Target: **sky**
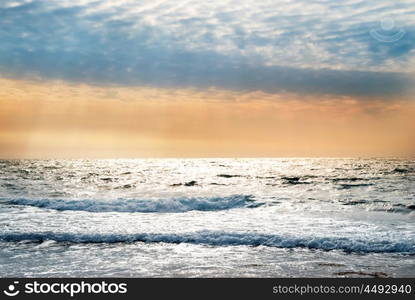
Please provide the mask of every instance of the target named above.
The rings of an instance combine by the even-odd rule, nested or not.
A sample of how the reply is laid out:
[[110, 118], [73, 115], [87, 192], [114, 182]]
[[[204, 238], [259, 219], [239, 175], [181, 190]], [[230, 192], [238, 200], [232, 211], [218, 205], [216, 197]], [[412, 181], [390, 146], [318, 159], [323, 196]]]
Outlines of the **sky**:
[[245, 0], [233, 1], [159, 0], [123, 1], [107, 0], [1, 0], [0, 8], [0, 157], [32, 158], [89, 157], [297, 157], [412, 156], [415, 152], [415, 0], [341, 0]]

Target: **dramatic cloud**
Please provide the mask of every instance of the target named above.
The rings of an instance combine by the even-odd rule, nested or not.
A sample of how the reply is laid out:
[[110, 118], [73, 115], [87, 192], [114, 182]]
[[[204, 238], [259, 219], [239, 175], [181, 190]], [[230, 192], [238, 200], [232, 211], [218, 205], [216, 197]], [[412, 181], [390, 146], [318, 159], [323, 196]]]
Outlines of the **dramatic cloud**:
[[121, 1], [65, 0], [57, 1], [35, 0], [4, 1], [0, 5], [0, 74], [6, 77], [47, 78], [89, 83], [184, 88], [216, 88], [232, 90], [259, 90], [272, 93], [283, 92], [385, 97], [407, 95], [414, 85], [415, 59], [415, 6], [413, 0], [400, 1], [326, 0], [271, 1], [259, 0], [229, 1]]
[[221, 90], [168, 89], [118, 86], [111, 87], [70, 84], [60, 81], [17, 81], [0, 79], [0, 157], [165, 157], [202, 157], [268, 156], [396, 156], [413, 154], [415, 127], [413, 120], [415, 105], [413, 101], [394, 100], [384, 101], [379, 100], [361, 101], [345, 96], [314, 97], [258, 92], [240, 92]]

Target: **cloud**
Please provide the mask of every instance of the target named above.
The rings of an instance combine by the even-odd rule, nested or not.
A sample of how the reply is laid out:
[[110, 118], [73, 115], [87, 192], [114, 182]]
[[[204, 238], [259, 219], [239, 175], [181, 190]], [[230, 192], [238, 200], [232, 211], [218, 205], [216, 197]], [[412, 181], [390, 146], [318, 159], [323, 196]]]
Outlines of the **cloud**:
[[119, 86], [103, 87], [57, 81], [44, 81], [8, 80], [0, 79], [0, 157], [7, 157], [150, 157], [190, 157], [283, 156], [375, 156], [413, 154], [413, 143], [415, 103], [411, 101], [397, 100], [385, 101], [373, 99], [373, 101], [359, 101], [351, 97], [314, 97], [310, 94], [306, 97], [290, 94], [275, 94], [259, 92], [237, 92], [226, 90], [167, 89]]
[[[55, 2], [41, 0], [25, 1], [3, 1], [0, 5], [0, 71], [3, 76], [36, 77], [102, 84], [146, 85], [181, 88], [186, 87], [207, 88], [212, 87], [241, 90], [261, 90], [265, 92], [287, 92], [373, 96], [397, 96], [407, 93], [414, 85], [413, 75], [415, 64], [415, 26], [413, 1], [378, 1], [371, 3], [361, 0], [331, 1], [279, 1], [277, 6], [275, 1], [211, 1], [207, 3], [196, 1], [121, 1], [66, 0]], [[393, 34], [393, 30], [405, 29], [404, 37], [393, 43], [382, 43], [369, 34], [374, 29], [385, 35]], [[379, 27], [380, 22], [388, 18], [395, 21], [394, 28], [387, 30]]]

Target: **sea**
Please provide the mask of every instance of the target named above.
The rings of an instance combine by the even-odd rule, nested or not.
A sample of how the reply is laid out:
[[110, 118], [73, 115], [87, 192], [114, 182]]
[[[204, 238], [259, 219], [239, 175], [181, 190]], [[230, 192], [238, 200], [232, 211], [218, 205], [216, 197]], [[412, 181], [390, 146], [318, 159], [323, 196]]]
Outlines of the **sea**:
[[6, 277], [415, 277], [415, 161], [407, 159], [263, 158], [205, 158], [199, 159], [18, 160], [0, 160], [0, 277]]

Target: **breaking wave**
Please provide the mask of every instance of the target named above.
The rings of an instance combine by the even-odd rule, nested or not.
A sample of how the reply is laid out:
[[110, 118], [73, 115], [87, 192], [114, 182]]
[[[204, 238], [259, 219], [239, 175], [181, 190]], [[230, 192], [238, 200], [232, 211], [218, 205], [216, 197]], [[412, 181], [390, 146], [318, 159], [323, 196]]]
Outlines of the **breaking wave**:
[[35, 242], [40, 243], [48, 241], [75, 243], [130, 243], [134, 242], [157, 243], [170, 243], [177, 244], [182, 243], [212, 245], [213, 246], [264, 246], [282, 248], [300, 248], [317, 249], [325, 251], [340, 250], [349, 253], [399, 253], [413, 255], [415, 254], [415, 239], [406, 239], [395, 241], [386, 240], [354, 239], [342, 237], [299, 237], [254, 233], [231, 233], [211, 231], [199, 231], [199, 232], [179, 234], [173, 233], [160, 234], [154, 233], [124, 234], [93, 234], [59, 233], [46, 232], [36, 233], [4, 233], [0, 234], [0, 241], [7, 242]]
[[103, 200], [73, 200], [51, 199], [17, 199], [2, 201], [2, 204], [31, 206], [41, 208], [51, 209], [61, 211], [76, 211], [99, 212], [128, 212], [132, 213], [137, 212], [147, 213], [158, 212], [172, 212], [185, 212], [194, 210], [201, 211], [214, 211], [231, 209], [236, 208], [253, 208], [262, 205], [262, 203], [255, 201], [251, 195], [233, 195], [225, 197], [186, 197], [162, 199], [153, 199], [149, 200], [131, 199]]

